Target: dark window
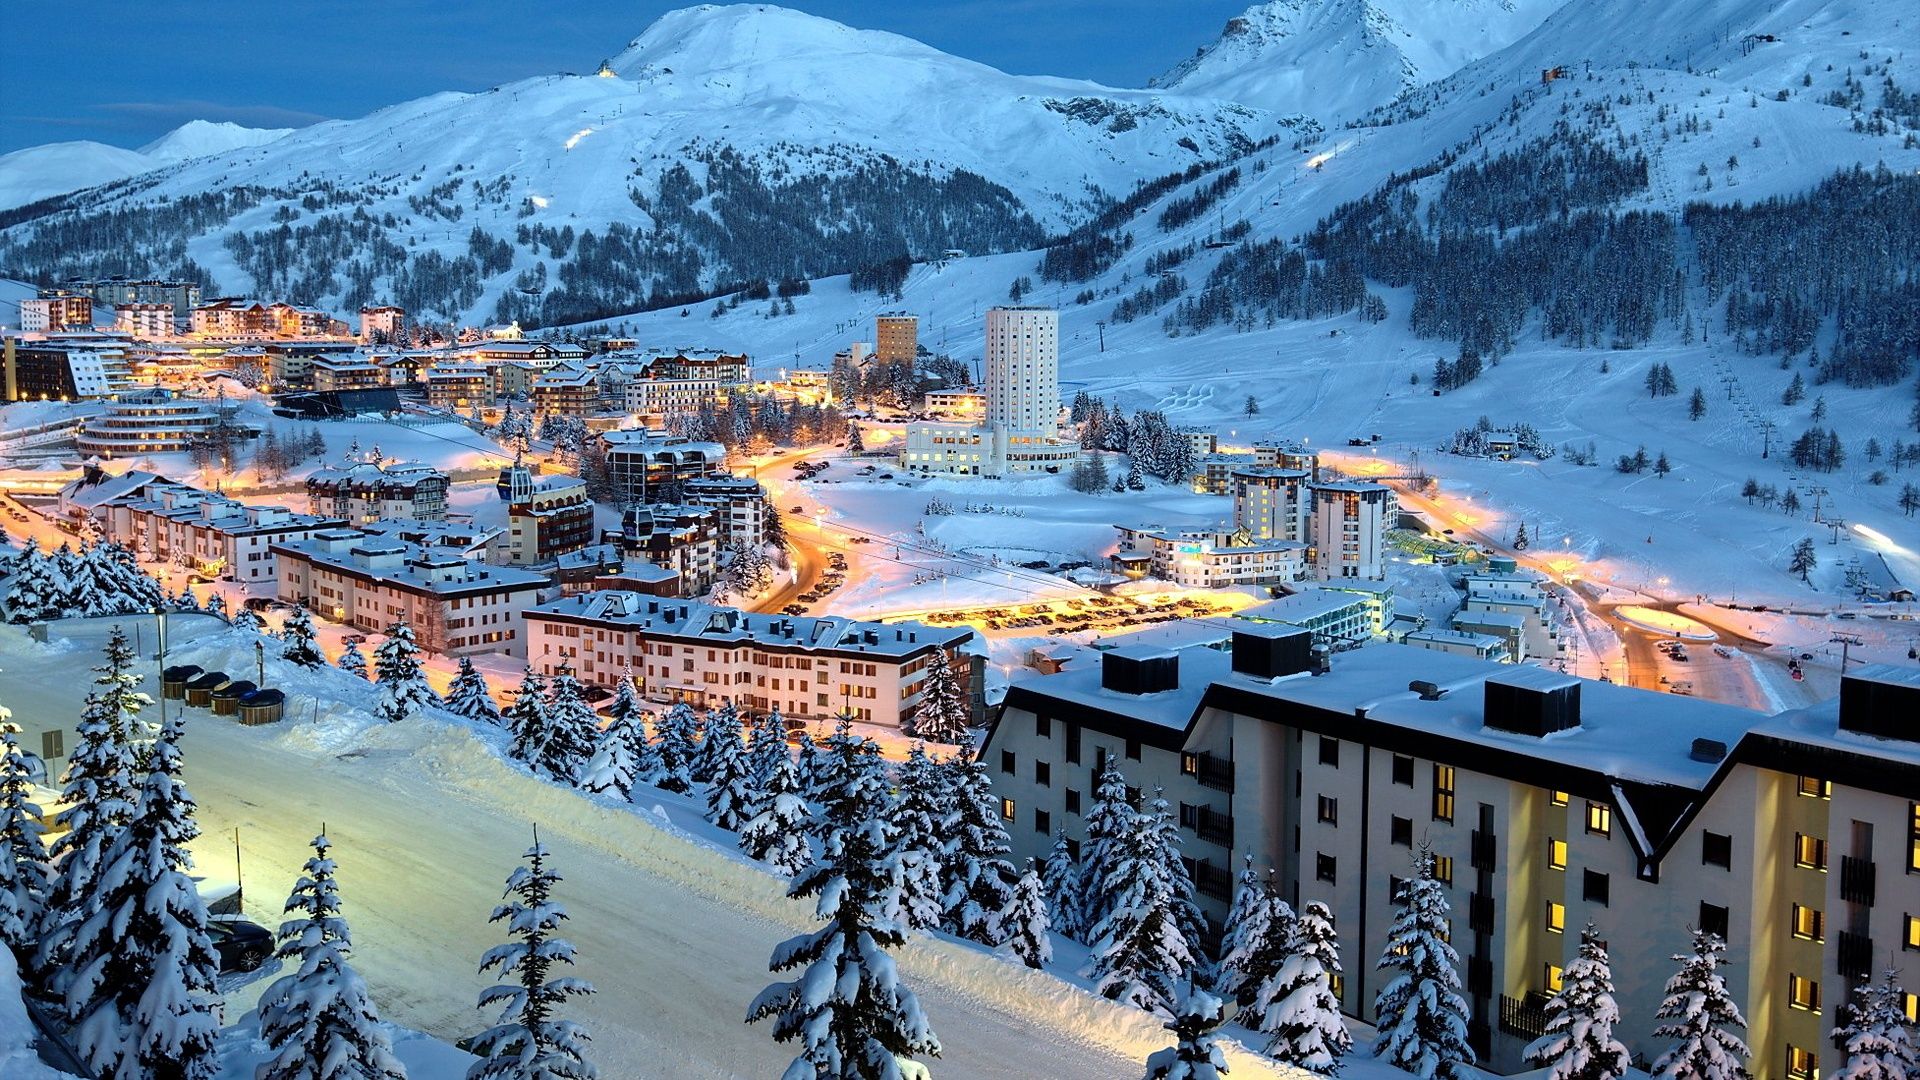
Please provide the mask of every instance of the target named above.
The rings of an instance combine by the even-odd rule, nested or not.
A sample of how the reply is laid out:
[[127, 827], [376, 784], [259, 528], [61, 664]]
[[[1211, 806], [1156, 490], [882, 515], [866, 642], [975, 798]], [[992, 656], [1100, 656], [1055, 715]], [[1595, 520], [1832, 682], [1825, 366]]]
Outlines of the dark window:
[[1051, 816], [1049, 811], [1036, 809], [1034, 813], [1034, 825], [1035, 831], [1044, 835], [1051, 834], [1052, 830]]
[[1702, 835], [1702, 857], [1703, 865], [1714, 866], [1730, 870], [1731, 862], [1732, 836], [1706, 831]]
[[1130, 760], [1140, 760], [1142, 751], [1140, 740], [1131, 738], [1126, 741], [1125, 750], [1126, 758]]
[[1337, 860], [1332, 856], [1322, 853], [1316, 853], [1316, 880], [1332, 884], [1336, 882], [1337, 870]]
[[1317, 821], [1337, 826], [1337, 799], [1323, 795], [1318, 797], [1318, 810]]
[[1050, 787], [1051, 779], [1050, 762], [1036, 761], [1034, 765], [1034, 779], [1036, 784], [1043, 787]]
[[1410, 756], [1395, 754], [1392, 760], [1392, 782], [1397, 785], [1412, 787], [1414, 783], [1414, 759]]
[[1109, 752], [1106, 747], [1095, 746], [1095, 759], [1093, 770], [1096, 776], [1105, 770], [1107, 764], [1109, 759]]
[[1036, 736], [1042, 738], [1050, 738], [1050, 720], [1046, 715], [1036, 714], [1035, 721]]
[[1065, 806], [1066, 812], [1076, 814], [1081, 813], [1081, 792], [1075, 789], [1066, 789], [1065, 796]]
[[1393, 816], [1390, 821], [1390, 844], [1410, 847], [1412, 842], [1413, 821], [1409, 818]]
[[1338, 768], [1340, 756], [1340, 745], [1339, 740], [1321, 735], [1319, 742], [1319, 763], [1324, 766]]
[[1590, 870], [1583, 871], [1583, 899], [1588, 902], [1596, 903], [1602, 906], [1609, 906], [1610, 890], [1609, 875]]
[[1455, 770], [1452, 766], [1436, 764], [1433, 767], [1433, 786], [1432, 815], [1434, 820], [1452, 823], [1454, 816], [1454, 796]]
[[1069, 857], [1076, 862], [1079, 860], [1081, 847], [1079, 839], [1073, 838], [1068, 838], [1066, 842]]
[[1071, 722], [1065, 724], [1066, 761], [1071, 764], [1081, 763], [1080, 726]]
[[1729, 908], [1702, 902], [1699, 909], [1699, 929], [1717, 936], [1724, 940], [1728, 937], [1729, 927]]
[[1397, 901], [1408, 884], [1408, 880], [1394, 875], [1390, 875], [1388, 894], [1390, 901]]
[[1001, 754], [1001, 771], [1006, 774], [1012, 775], [1017, 773], [1017, 765], [1016, 756], [1013, 751], [1003, 750]]

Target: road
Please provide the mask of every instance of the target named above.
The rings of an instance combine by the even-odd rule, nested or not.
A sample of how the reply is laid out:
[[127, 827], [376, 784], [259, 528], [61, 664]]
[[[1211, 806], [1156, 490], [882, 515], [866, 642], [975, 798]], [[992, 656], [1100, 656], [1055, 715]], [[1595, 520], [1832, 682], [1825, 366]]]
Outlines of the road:
[[805, 505], [812, 501], [799, 486], [789, 482], [791, 467], [811, 456], [826, 452], [830, 447], [822, 446], [785, 451], [757, 462], [756, 474], [779, 511], [789, 543], [789, 554], [793, 568], [792, 578], [752, 605], [758, 612], [775, 613], [798, 601], [800, 595], [813, 589], [828, 565], [829, 552], [847, 547], [814, 522], [809, 515], [790, 513], [792, 505]]
[[[211, 874], [230, 874], [237, 832], [250, 915], [270, 926], [322, 822], [336, 844], [345, 909], [354, 931], [355, 959], [386, 1019], [451, 1040], [475, 1033], [486, 1020], [472, 1006], [483, 981], [475, 973], [481, 952], [502, 938], [485, 920], [536, 824], [564, 879], [558, 896], [571, 915], [566, 934], [579, 948], [581, 974], [599, 993], [568, 1008], [589, 1029], [602, 1075], [635, 1079], [776, 1076], [791, 1056], [760, 1026], [742, 1024], [746, 1004], [769, 979], [765, 963], [775, 943], [811, 925], [809, 909], [783, 899], [773, 877], [696, 846], [632, 812], [601, 806], [512, 770], [474, 739], [423, 724], [377, 725], [357, 735], [327, 723], [244, 728], [195, 710], [184, 746], [185, 780], [200, 805], [196, 857]], [[1138, 1074], [1140, 1055], [1163, 1038], [1151, 1018], [1087, 998], [1064, 985], [936, 939], [918, 939], [899, 955], [904, 979], [915, 988], [947, 1048], [935, 1075], [1014, 1080], [1042, 1073], [1065, 1080], [1102, 1080]], [[0, 627], [0, 699], [26, 727], [29, 747], [50, 724], [70, 728], [86, 685], [72, 673], [96, 653], [40, 650], [17, 627]], [[1273, 1076], [1236, 1054], [1235, 1073]], [[249, 1006], [252, 993], [236, 993], [228, 1017]]]

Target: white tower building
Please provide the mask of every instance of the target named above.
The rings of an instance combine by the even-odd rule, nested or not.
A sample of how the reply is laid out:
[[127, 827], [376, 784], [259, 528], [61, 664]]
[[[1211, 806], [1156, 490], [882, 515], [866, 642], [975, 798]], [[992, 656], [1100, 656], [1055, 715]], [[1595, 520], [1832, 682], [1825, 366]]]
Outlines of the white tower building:
[[1310, 496], [1311, 475], [1306, 469], [1270, 467], [1237, 468], [1229, 475], [1229, 487], [1234, 499], [1234, 521], [1237, 528], [1245, 530], [1253, 539], [1312, 543], [1309, 524], [1312, 503]]
[[1391, 490], [1381, 484], [1363, 482], [1339, 482], [1312, 486], [1312, 521], [1315, 573], [1317, 580], [1351, 579], [1384, 580], [1384, 544]]
[[1058, 380], [1058, 312], [1048, 307], [992, 307], [987, 313], [985, 355], [986, 424], [999, 432], [1055, 435], [1058, 430], [1059, 399]]

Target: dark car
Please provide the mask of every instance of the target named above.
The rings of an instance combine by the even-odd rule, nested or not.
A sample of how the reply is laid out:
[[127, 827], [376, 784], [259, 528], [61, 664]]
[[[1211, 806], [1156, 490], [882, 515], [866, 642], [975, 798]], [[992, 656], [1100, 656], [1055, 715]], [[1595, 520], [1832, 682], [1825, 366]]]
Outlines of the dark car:
[[252, 922], [241, 918], [213, 918], [207, 923], [208, 932], [219, 958], [219, 965], [221, 973], [248, 972], [258, 969], [274, 953], [274, 940], [267, 930]]

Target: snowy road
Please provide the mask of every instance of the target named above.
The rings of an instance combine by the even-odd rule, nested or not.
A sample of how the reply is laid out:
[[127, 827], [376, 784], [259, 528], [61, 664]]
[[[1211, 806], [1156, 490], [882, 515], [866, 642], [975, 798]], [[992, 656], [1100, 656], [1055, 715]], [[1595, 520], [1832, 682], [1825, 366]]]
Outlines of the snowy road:
[[[324, 703], [321, 723], [249, 728], [194, 710], [185, 746], [186, 778], [199, 803], [203, 835], [194, 850], [204, 872], [230, 876], [238, 828], [249, 914], [270, 925], [322, 820], [334, 841], [359, 964], [387, 1018], [450, 1040], [476, 1032], [483, 1021], [471, 1004], [483, 982], [473, 973], [481, 951], [499, 939], [485, 919], [536, 822], [567, 882], [561, 889], [586, 976], [600, 992], [579, 1007], [606, 1077], [764, 1077], [778, 1074], [790, 1056], [760, 1028], [741, 1024], [746, 1004], [767, 981], [766, 959], [775, 943], [802, 927], [807, 911], [785, 900], [772, 877], [623, 810], [595, 804], [514, 771], [466, 730], [437, 724], [359, 726], [329, 721]], [[1162, 1044], [1156, 1021], [1093, 999], [1059, 981], [939, 939], [922, 938], [902, 953], [902, 972], [919, 994], [947, 1049], [936, 1076], [1107, 1080], [1138, 1074], [1141, 1053]], [[0, 697], [26, 729], [29, 747], [48, 726], [71, 727], [87, 683], [76, 674], [99, 656], [91, 645], [61, 651], [33, 646], [18, 627], [0, 627]], [[1235, 1064], [1252, 1076], [1271, 1075], [1237, 1054]], [[221, 662], [178, 645], [182, 658]], [[230, 1003], [230, 1019], [251, 1002]]]

